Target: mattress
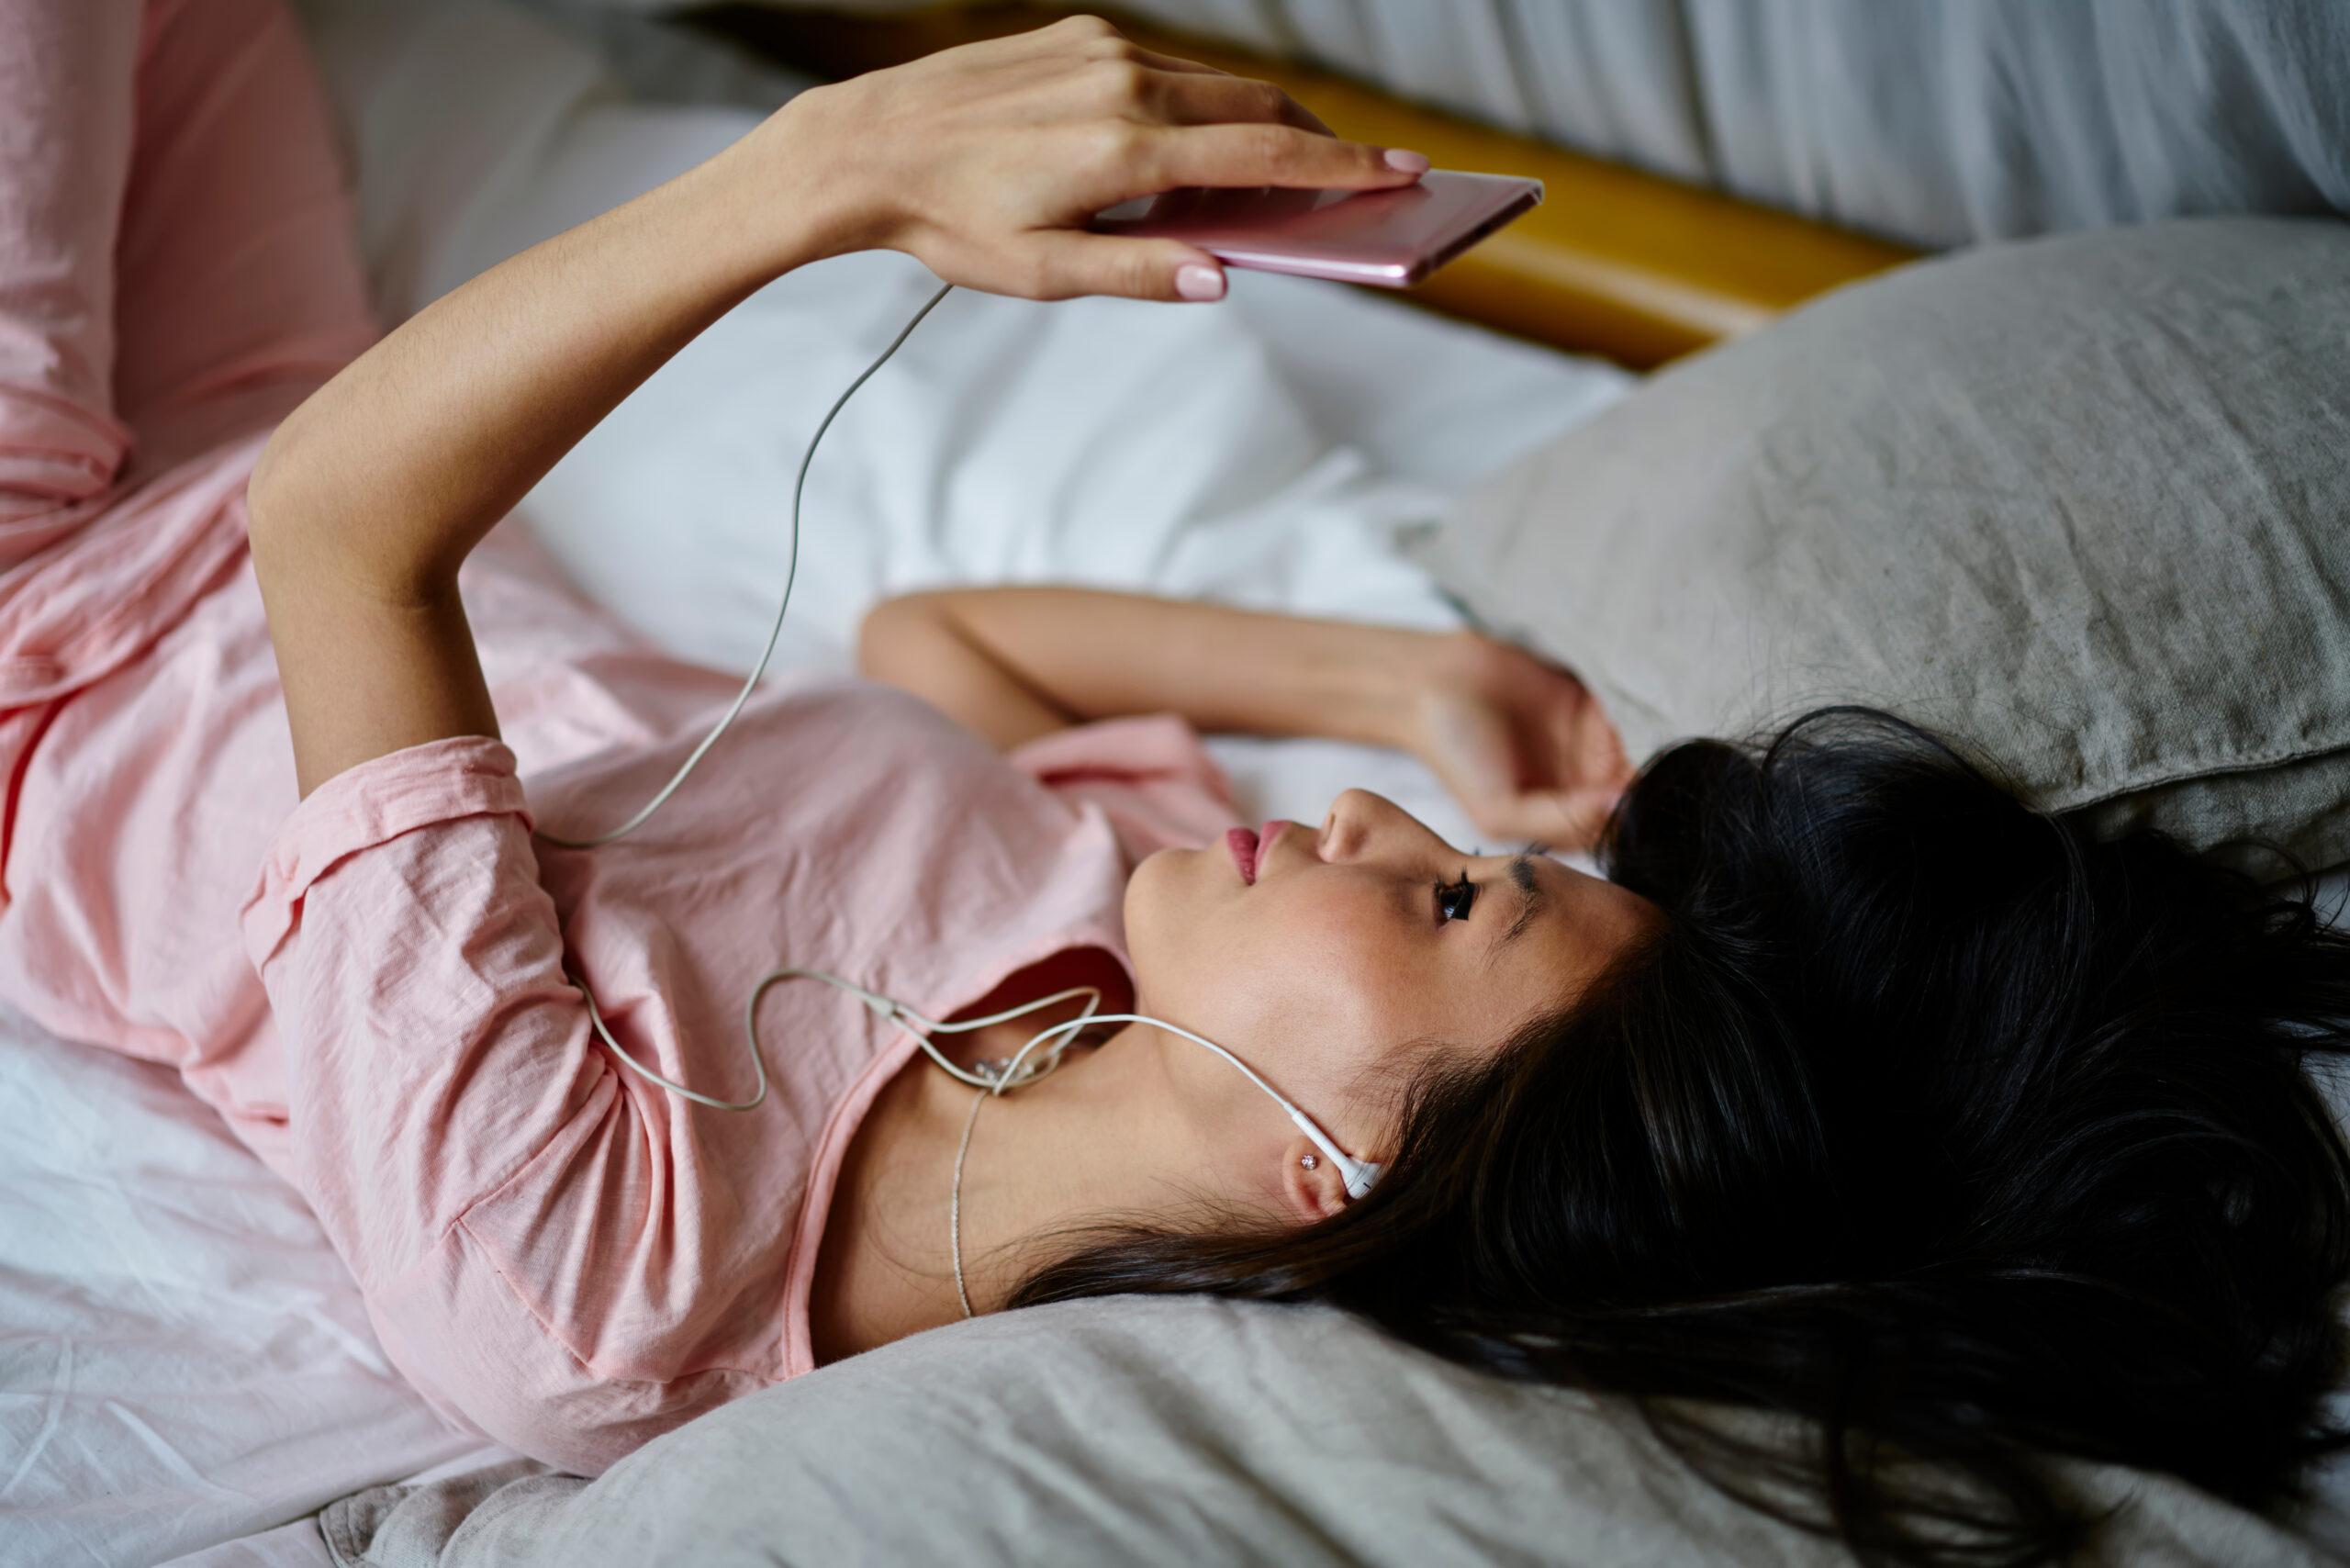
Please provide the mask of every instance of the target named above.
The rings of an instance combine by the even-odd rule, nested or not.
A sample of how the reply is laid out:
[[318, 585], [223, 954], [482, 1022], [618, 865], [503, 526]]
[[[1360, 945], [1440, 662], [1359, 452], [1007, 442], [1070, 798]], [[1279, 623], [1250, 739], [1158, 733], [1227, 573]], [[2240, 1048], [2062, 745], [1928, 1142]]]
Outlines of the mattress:
[[[950, 296], [834, 425], [809, 479], [800, 581], [779, 667], [846, 668], [856, 618], [878, 595], [949, 579], [1058, 580], [1207, 595], [1233, 602], [1441, 625], [1452, 611], [1393, 544], [1470, 480], [1620, 396], [1626, 376], [1334, 285], [1244, 274], [1221, 308]], [[385, 1361], [348, 1275], [297, 1194], [266, 1171], [168, 1071], [58, 1039], [0, 1009], [0, 1562], [322, 1563], [309, 1514], [332, 1498], [383, 1481], [438, 1475], [508, 1456], [446, 1430]], [[902, 255], [838, 257], [780, 281], [683, 353], [546, 478], [507, 526], [529, 526], [580, 585], [668, 649], [732, 669], [755, 657], [782, 579], [789, 480], [815, 420], [936, 285]], [[756, 114], [737, 105], [659, 106], [631, 97], [595, 50], [514, 11], [472, 5], [311, 7], [362, 181], [362, 225], [382, 305], [395, 318], [520, 247], [610, 206], [723, 146]], [[1334, 743], [1214, 740], [1249, 810], [1316, 820], [1338, 788], [1366, 785], [1465, 834], [1434, 779], [1409, 759]], [[669, 83], [755, 96], [792, 85], [685, 48]]]

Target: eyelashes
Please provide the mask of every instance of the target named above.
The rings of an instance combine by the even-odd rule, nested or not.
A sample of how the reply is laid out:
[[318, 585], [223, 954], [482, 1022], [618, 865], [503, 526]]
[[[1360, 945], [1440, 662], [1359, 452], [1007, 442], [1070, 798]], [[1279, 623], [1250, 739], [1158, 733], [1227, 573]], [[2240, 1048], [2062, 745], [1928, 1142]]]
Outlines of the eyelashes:
[[[1478, 888], [1464, 866], [1454, 881], [1447, 882], [1440, 879], [1431, 883], [1438, 924], [1467, 918], [1477, 898]], [[1534, 857], [1550, 852], [1547, 845], [1538, 843], [1528, 846], [1511, 860], [1507, 873], [1522, 886], [1532, 891], [1532, 862]], [[1474, 852], [1481, 858], [1483, 853], [1480, 848]]]
[[1438, 923], [1467, 918], [1478, 892], [1475, 884], [1470, 880], [1466, 868], [1462, 868], [1456, 881], [1449, 883], [1439, 880], [1433, 884]]

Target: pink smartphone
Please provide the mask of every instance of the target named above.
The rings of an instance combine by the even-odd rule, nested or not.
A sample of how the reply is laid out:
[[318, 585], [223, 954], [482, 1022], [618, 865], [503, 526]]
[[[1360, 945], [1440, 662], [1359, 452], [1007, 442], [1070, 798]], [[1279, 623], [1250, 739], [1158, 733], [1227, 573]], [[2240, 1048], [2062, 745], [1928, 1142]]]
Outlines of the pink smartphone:
[[1541, 181], [1497, 174], [1430, 169], [1411, 185], [1366, 192], [1274, 187], [1186, 187], [1130, 200], [1097, 214], [1089, 227], [1100, 233], [1178, 240], [1198, 246], [1234, 266], [1399, 288], [1416, 285], [1439, 266], [1544, 199]]

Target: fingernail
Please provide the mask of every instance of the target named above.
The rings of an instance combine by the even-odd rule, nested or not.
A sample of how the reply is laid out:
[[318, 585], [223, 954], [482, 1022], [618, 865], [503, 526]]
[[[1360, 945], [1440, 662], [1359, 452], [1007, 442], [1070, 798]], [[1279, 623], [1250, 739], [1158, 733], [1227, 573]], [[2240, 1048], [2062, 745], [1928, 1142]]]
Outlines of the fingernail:
[[1390, 149], [1384, 154], [1384, 162], [1393, 170], [1416, 174], [1426, 172], [1430, 166], [1430, 161], [1425, 156], [1416, 152], [1399, 149]]
[[1184, 298], [1196, 301], [1213, 301], [1222, 297], [1225, 290], [1225, 283], [1221, 268], [1195, 263], [1185, 264], [1179, 268], [1176, 279], [1177, 291]]

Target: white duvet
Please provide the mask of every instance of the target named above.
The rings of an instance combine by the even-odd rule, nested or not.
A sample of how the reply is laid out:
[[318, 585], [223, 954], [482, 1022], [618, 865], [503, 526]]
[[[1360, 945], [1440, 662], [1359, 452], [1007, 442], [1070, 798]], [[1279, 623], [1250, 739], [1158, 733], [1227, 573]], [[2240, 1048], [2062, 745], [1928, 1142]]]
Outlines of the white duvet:
[[[779, 665], [845, 667], [856, 618], [880, 594], [949, 580], [1059, 580], [1204, 595], [1245, 604], [1438, 625], [1451, 612], [1391, 545], [1396, 531], [1431, 521], [1452, 491], [1621, 395], [1623, 375], [1331, 285], [1237, 274], [1232, 297], [1215, 308], [1093, 300], [1047, 306], [956, 292], [834, 422], [809, 479], [800, 580]], [[309, 1513], [357, 1487], [498, 1456], [447, 1432], [383, 1361], [345, 1271], [303, 1206], [162, 1070], [51, 1038], [0, 1010], [0, 1563], [323, 1562]], [[583, 587], [676, 652], [733, 669], [756, 654], [781, 577], [789, 481], [813, 421], [937, 285], [917, 263], [878, 253], [834, 259], [786, 278], [722, 321], [623, 406], [531, 496], [520, 514]], [[313, 6], [362, 177], [364, 237], [386, 313], [397, 316], [534, 240], [594, 214], [722, 146], [748, 124], [747, 110], [627, 102], [595, 54], [513, 11], [466, 3]], [[1310, 818], [1347, 784], [1381, 789], [1453, 834], [1466, 831], [1427, 774], [1406, 759], [1334, 744], [1215, 740], [1250, 809]], [[668, 58], [679, 78], [788, 92], [688, 48]]]

